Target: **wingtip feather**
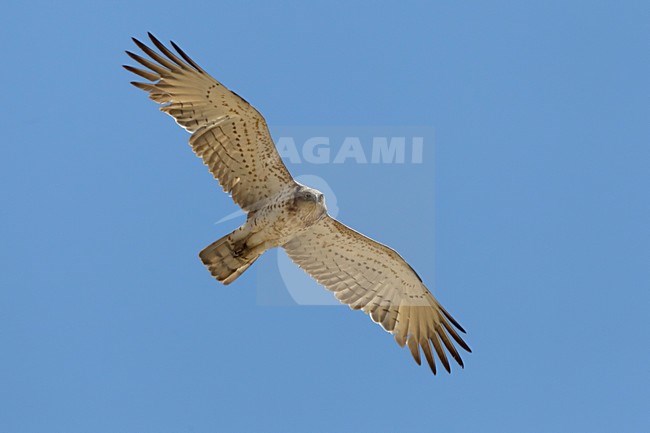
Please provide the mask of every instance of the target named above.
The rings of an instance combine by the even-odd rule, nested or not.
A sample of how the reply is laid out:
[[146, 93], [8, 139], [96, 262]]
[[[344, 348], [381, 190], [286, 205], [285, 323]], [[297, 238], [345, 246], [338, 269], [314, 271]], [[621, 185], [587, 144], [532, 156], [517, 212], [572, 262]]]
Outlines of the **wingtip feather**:
[[195, 62], [173, 41], [170, 41], [170, 42], [172, 46], [183, 59], [187, 62], [199, 72], [201, 73], [205, 73], [205, 71]]
[[419, 347], [416, 341], [413, 337], [409, 337], [407, 341], [407, 344], [413, 357], [415, 361], [418, 365], [421, 365], [421, 359], [419, 349]]

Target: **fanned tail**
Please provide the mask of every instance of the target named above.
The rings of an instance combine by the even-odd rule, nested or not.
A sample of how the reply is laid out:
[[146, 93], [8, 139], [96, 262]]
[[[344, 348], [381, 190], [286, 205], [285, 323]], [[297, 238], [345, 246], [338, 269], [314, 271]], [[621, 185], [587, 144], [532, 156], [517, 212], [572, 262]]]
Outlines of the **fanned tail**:
[[231, 283], [250, 267], [261, 254], [253, 249], [246, 246], [245, 239], [242, 241], [234, 241], [231, 233], [218, 240], [202, 250], [199, 254], [200, 259], [216, 279], [226, 285]]

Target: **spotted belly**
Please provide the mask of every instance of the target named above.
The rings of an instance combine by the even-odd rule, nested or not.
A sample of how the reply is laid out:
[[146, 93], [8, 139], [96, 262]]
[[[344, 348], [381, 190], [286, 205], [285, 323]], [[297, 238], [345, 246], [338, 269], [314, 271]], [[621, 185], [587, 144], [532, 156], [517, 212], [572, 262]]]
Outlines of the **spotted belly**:
[[283, 245], [297, 234], [319, 221], [326, 213], [324, 206], [318, 203], [289, 198], [281, 201], [277, 201], [262, 208], [249, 217], [247, 224], [251, 230], [251, 238], [248, 243], [251, 244], [257, 244], [265, 242], [271, 247]]

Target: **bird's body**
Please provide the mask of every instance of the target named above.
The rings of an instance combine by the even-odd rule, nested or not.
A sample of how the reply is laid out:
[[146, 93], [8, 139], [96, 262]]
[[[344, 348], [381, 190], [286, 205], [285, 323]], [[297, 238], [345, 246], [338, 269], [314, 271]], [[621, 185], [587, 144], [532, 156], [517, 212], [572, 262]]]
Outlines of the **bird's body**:
[[322, 193], [314, 189], [299, 184], [287, 191], [283, 191], [276, 196], [271, 197], [260, 209], [249, 213], [247, 224], [264, 231], [268, 239], [272, 239], [274, 246], [282, 246], [301, 231], [310, 227], [326, 215], [327, 211]]
[[225, 284], [231, 283], [250, 267], [260, 255], [270, 248], [282, 247], [293, 261], [329, 290], [342, 302], [354, 309], [360, 309], [394, 336], [400, 346], [407, 345], [417, 363], [421, 364], [420, 349], [435, 375], [434, 351], [447, 371], [451, 369], [446, 353], [463, 366], [454, 342], [466, 350], [470, 350], [457, 331], [465, 331], [436, 300], [410, 265], [395, 251], [349, 228], [328, 215], [323, 196], [319, 191], [299, 184], [294, 180], [278, 154], [263, 116], [246, 101], [209, 75], [172, 42], [176, 55], [150, 34], [149, 37], [161, 54], [135, 39], [135, 43], [148, 55], [150, 60], [127, 51], [130, 57], [147, 68], [143, 70], [129, 66], [124, 67], [152, 83], [132, 82], [135, 86], [148, 92], [151, 99], [163, 105], [160, 109], [170, 115], [191, 134], [190, 145], [224, 189], [247, 214], [247, 221], [239, 228], [203, 249], [199, 256], [215, 278]]
[[262, 201], [255, 210], [249, 212], [246, 222], [233, 232], [204, 249], [199, 255], [201, 259], [215, 277], [226, 284], [230, 284], [262, 254], [269, 249], [283, 246], [301, 232], [309, 228], [323, 218], [327, 213], [323, 196], [319, 191], [297, 184]]

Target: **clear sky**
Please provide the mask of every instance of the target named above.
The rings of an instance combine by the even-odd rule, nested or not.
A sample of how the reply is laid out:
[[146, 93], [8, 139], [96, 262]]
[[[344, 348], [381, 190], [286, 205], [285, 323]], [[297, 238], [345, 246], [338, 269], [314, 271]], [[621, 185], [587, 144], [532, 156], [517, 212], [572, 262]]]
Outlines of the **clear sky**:
[[[0, 210], [0, 431], [9, 433], [142, 432], [643, 432], [650, 427], [650, 195], [650, 5], [647, 1], [441, 2], [198, 2], [160, 1], [154, 2], [9, 2], [2, 7]], [[364, 315], [344, 307], [297, 305], [278, 277], [278, 256], [269, 254], [231, 286], [221, 287], [198, 261], [198, 251], [236, 226], [238, 219], [214, 224], [237, 209], [186, 145], [187, 134], [128, 82], [134, 78], [119, 65], [131, 62], [122, 50], [134, 48], [129, 37], [145, 38], [147, 31], [180, 44], [199, 64], [262, 110], [276, 138], [282, 134], [364, 135], [360, 131], [427, 131], [422, 164], [287, 163], [294, 174], [322, 178], [334, 193], [342, 221], [398, 249], [468, 331], [467, 340], [475, 353], [464, 356], [466, 369], [433, 376]]]

